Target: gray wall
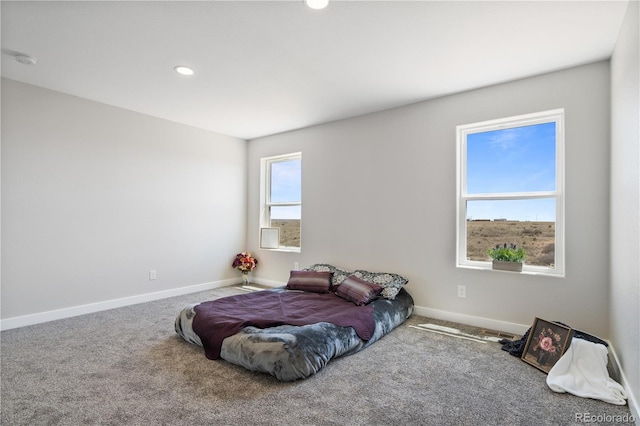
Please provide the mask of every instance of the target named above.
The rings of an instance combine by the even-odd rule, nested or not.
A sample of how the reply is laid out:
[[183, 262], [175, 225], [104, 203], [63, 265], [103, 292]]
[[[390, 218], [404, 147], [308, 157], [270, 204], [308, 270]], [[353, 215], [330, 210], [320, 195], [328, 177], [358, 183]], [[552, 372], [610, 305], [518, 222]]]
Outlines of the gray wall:
[[638, 2], [631, 1], [611, 60], [612, 88], [612, 135], [611, 158], [611, 297], [611, 340], [625, 372], [628, 388], [633, 395], [636, 419], [639, 419], [638, 406], [640, 395], [640, 222], [640, 35], [640, 7]]
[[[235, 253], [244, 249], [246, 222], [246, 162], [247, 142], [10, 80], [2, 79], [2, 319], [22, 316], [222, 280], [237, 277], [230, 265]], [[157, 281], [149, 281], [148, 271], [157, 270]]]
[[[500, 322], [501, 327], [515, 325], [521, 330], [532, 323], [535, 316], [564, 322], [572, 326], [604, 337], [608, 334], [609, 221], [609, 115], [610, 103], [609, 62], [601, 62], [580, 67], [437, 99], [388, 111], [249, 141], [249, 190], [248, 245], [259, 256], [261, 263], [255, 274], [267, 283], [285, 282], [296, 261], [301, 267], [318, 262], [327, 262], [346, 269], [359, 268], [405, 274], [410, 280], [408, 288], [421, 312], [479, 323], [487, 319]], [[552, 109], [564, 107], [566, 115], [566, 278], [461, 269], [455, 268], [456, 220], [456, 125]], [[301, 150], [303, 157], [303, 180], [302, 253], [287, 253], [258, 250], [259, 188], [259, 157], [288, 153]], [[467, 299], [457, 298], [457, 285], [467, 285]]]

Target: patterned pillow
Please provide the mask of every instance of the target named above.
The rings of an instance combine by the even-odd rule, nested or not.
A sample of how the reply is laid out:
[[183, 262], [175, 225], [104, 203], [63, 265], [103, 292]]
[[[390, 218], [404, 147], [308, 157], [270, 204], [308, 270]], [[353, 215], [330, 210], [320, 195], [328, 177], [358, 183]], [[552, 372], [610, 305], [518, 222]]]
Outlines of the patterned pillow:
[[352, 274], [365, 281], [377, 284], [384, 288], [380, 296], [393, 301], [401, 288], [408, 283], [408, 279], [400, 275], [391, 273], [377, 273], [364, 270], [357, 270], [354, 272], [349, 272], [335, 267], [329, 264], [314, 264], [303, 270], [333, 272], [331, 291], [335, 291], [337, 287], [341, 283]]
[[352, 275], [347, 278], [337, 287], [336, 294], [338, 296], [352, 302], [356, 305], [365, 305], [369, 303], [379, 295], [383, 289], [382, 287], [376, 284], [365, 281], [358, 278], [354, 275]]
[[363, 270], [356, 270], [353, 274], [357, 277], [368, 282], [377, 284], [383, 288], [381, 295], [383, 297], [390, 300], [394, 300], [396, 296], [402, 287], [407, 284], [408, 280], [404, 277], [393, 273], [376, 273]]
[[286, 289], [293, 290], [299, 290], [318, 293], [328, 293], [330, 289], [331, 285], [332, 272], [304, 271], [297, 271], [295, 270], [290, 272], [290, 277], [286, 286]]
[[303, 269], [307, 271], [326, 272], [332, 272], [333, 274], [331, 281], [331, 291], [335, 291], [336, 287], [342, 283], [346, 278], [350, 276], [354, 272], [350, 272], [340, 269], [328, 264], [315, 264]]

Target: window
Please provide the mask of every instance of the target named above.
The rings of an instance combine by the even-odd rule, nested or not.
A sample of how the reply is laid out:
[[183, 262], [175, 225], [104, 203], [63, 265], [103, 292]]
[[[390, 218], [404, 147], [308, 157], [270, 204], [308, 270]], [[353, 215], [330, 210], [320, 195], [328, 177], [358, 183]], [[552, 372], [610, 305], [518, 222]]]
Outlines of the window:
[[491, 268], [487, 251], [498, 244], [515, 244], [527, 251], [523, 271], [564, 276], [564, 206], [563, 195], [564, 109], [545, 112], [458, 126], [457, 131], [458, 172], [457, 177], [458, 204], [457, 237], [457, 267]]
[[301, 199], [301, 153], [295, 153], [261, 159], [262, 183], [261, 221], [260, 242], [261, 248], [279, 249], [284, 250], [299, 251], [301, 246], [301, 212], [302, 208]]

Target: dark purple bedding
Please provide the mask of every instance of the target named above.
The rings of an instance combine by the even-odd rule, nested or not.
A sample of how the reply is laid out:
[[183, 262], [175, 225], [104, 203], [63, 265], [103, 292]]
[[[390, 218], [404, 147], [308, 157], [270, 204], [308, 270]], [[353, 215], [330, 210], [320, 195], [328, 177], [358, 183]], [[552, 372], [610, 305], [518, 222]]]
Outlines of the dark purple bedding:
[[263, 291], [238, 295], [201, 303], [194, 308], [196, 314], [193, 320], [193, 330], [201, 339], [207, 359], [219, 359], [223, 340], [248, 326], [264, 328], [286, 325], [300, 326], [326, 322], [343, 327], [352, 327], [363, 341], [371, 339], [375, 330], [374, 309], [371, 305], [357, 306], [331, 293], [323, 294], [304, 292], [281, 292]]

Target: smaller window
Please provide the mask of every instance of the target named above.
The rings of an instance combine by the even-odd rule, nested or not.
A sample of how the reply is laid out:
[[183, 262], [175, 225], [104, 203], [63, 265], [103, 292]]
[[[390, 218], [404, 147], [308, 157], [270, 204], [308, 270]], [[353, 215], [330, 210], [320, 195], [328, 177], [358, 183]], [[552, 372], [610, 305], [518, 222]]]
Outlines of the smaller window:
[[[268, 248], [295, 251], [300, 251], [301, 245], [301, 213], [302, 209], [301, 196], [301, 153], [294, 153], [286, 155], [262, 158], [261, 163], [261, 193], [260, 244], [261, 248]], [[273, 235], [277, 235], [277, 245], [273, 240]], [[265, 238], [269, 238], [268, 242]]]

